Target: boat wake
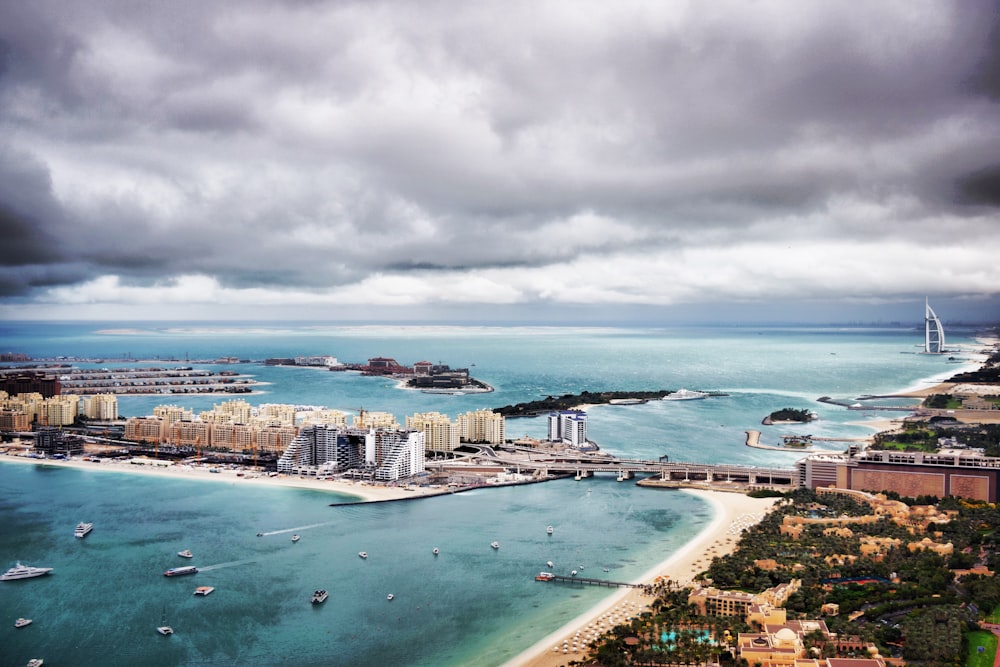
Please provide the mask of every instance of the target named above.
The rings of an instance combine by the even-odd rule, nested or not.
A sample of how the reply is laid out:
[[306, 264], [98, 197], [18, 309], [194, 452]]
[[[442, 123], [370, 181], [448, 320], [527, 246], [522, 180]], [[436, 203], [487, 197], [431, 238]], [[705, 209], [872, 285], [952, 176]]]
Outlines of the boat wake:
[[219, 569], [248, 564], [256, 561], [253, 559], [245, 559], [243, 560], [235, 561], [206, 566], [199, 566], [197, 571], [201, 572], [210, 571]]
[[322, 527], [336, 523], [337, 522], [324, 522], [303, 526], [264, 532], [259, 533], [258, 536], [270, 536], [291, 533], [297, 533], [305, 530]]

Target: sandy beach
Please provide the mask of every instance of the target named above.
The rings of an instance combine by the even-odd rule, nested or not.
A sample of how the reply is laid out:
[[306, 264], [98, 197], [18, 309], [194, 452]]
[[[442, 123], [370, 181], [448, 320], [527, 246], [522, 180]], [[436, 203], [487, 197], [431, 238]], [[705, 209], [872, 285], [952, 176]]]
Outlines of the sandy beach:
[[[376, 502], [408, 499], [450, 493], [447, 489], [439, 487], [390, 486], [340, 480], [323, 480], [287, 475], [256, 475], [220, 466], [175, 464], [161, 466], [151, 464], [141, 465], [105, 459], [98, 463], [76, 459], [38, 459], [12, 454], [0, 455], [0, 463], [58, 466], [98, 472], [114, 472], [200, 480], [208, 482], [277, 487], [289, 487], [351, 495], [357, 498], [357, 502]], [[212, 473], [213, 468], [220, 472]]]
[[[636, 583], [652, 583], [659, 575], [687, 586], [706, 567], [714, 556], [721, 556], [732, 551], [743, 529], [757, 523], [770, 509], [777, 499], [754, 499], [741, 494], [695, 489], [684, 489], [677, 492], [693, 494], [709, 502], [715, 513], [714, 520], [689, 542], [646, 573]], [[617, 624], [645, 611], [654, 598], [642, 593], [641, 589], [620, 589], [598, 605], [590, 609], [506, 663], [503, 667], [559, 667], [584, 658], [585, 648], [595, 634], [601, 634]], [[572, 650], [576, 641], [578, 653]]]

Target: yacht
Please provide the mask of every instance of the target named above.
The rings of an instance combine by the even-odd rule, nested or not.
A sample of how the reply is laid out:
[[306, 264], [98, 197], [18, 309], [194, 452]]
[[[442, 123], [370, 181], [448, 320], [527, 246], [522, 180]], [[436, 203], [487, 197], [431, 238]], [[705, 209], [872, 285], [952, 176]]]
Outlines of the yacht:
[[391, 592], [390, 594], [388, 594], [386, 599], [389, 601], [393, 600], [394, 596]]
[[194, 595], [202, 596], [206, 596], [210, 594], [215, 590], [214, 587], [208, 586], [199, 586], [194, 590]]
[[490, 546], [494, 549], [497, 550], [500, 548], [500, 545], [498, 541], [493, 541]]
[[32, 619], [27, 619], [22, 617], [17, 619], [14, 623], [14, 628], [19, 628], [24, 627], [32, 623]]
[[328, 592], [323, 589], [319, 589], [314, 592], [311, 599], [311, 604], [320, 604], [326, 601], [328, 597]]
[[79, 538], [83, 538], [93, 530], [93, 523], [87, 523], [81, 522], [76, 526], [75, 531], [75, 537]]
[[164, 572], [164, 576], [170, 577], [173, 576], [189, 575], [197, 573], [198, 571], [197, 567], [193, 566], [182, 566], [184, 567], [170, 568]]
[[549, 568], [553, 568], [554, 567], [554, 563], [550, 560], [551, 561], [547, 561], [546, 564]]
[[174, 632], [173, 628], [167, 624], [166, 619], [165, 610], [161, 616], [161, 625], [156, 628], [158, 633], [165, 636], [171, 636]]
[[549, 581], [553, 579], [554, 575], [550, 572], [544, 572], [544, 571], [535, 576], [535, 581]]
[[432, 552], [435, 556], [440, 554], [439, 548], [435, 547], [432, 550]]
[[193, 557], [193, 553], [189, 550], [186, 549], [177, 553], [178, 556], [185, 558], [191, 558]]
[[546, 529], [547, 534], [552, 535], [554, 532], [554, 528], [552, 525], [548, 525]]
[[26, 667], [43, 667], [44, 663], [44, 659], [34, 658], [29, 660]]
[[293, 534], [294, 535], [291, 538], [292, 543], [297, 542], [301, 539], [299, 535], [297, 534]]
[[4, 574], [0, 575], [0, 580], [4, 581], [28, 578], [37, 577], [51, 572], [53, 568], [45, 568], [28, 566], [17, 562], [16, 566], [7, 570]]
[[366, 551], [362, 551], [358, 553], [358, 556], [363, 559], [367, 559], [368, 557], [368, 555]]
[[703, 392], [689, 390], [682, 388], [664, 397], [660, 400], [667, 401], [696, 400], [706, 398], [710, 394]]

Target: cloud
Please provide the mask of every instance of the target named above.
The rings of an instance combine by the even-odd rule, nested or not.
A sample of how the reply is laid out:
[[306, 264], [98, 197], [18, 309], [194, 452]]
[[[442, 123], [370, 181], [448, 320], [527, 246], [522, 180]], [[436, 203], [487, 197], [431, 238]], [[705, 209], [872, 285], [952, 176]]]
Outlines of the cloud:
[[44, 0], [8, 4], [0, 37], [0, 221], [7, 242], [0, 251], [0, 305], [78, 312], [88, 304], [196, 303], [246, 309], [345, 304], [542, 307], [558, 304], [692, 304], [772, 298], [828, 299], [848, 287], [880, 299], [906, 301], [919, 292], [996, 296], [1000, 282], [985, 258], [1000, 251], [995, 222], [1000, 120], [996, 105], [997, 16], [990, 2], [891, 1], [862, 6], [789, 2], [649, 3], [508, 3], [286, 2], [178, 2], [163, 6], [103, 0], [79, 7]]

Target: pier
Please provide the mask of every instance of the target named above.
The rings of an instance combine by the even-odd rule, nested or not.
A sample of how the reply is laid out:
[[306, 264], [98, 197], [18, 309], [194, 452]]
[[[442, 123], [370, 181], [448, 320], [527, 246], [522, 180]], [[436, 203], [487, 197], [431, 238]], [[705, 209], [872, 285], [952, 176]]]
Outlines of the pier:
[[551, 581], [565, 583], [578, 583], [584, 585], [591, 585], [602, 586], [611, 588], [614, 587], [643, 588], [645, 584], [638, 584], [623, 582], [619, 582], [607, 580], [574, 576], [557, 575], [553, 575], [546, 581]]

